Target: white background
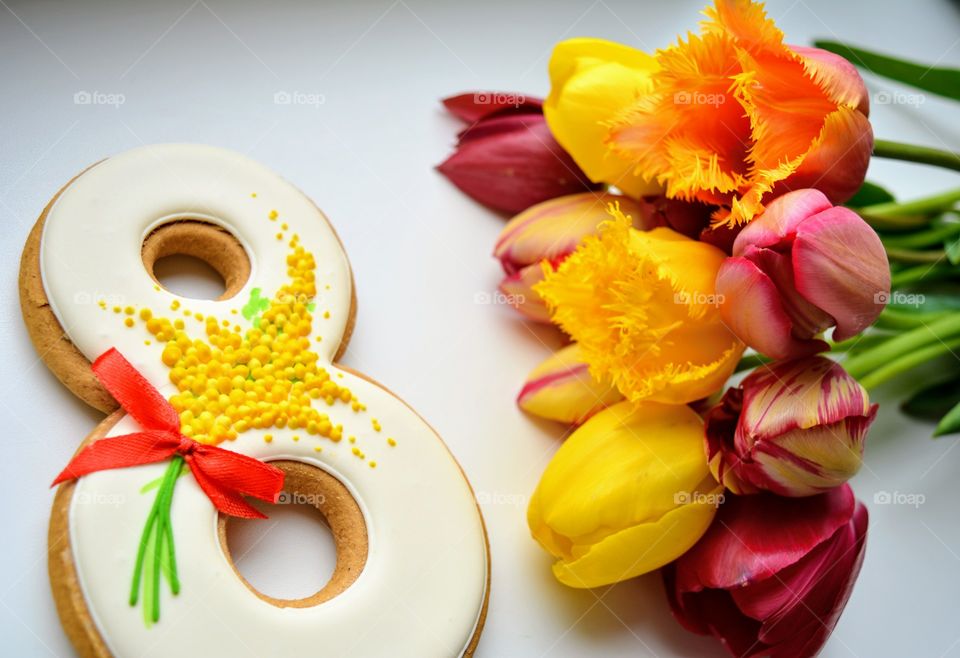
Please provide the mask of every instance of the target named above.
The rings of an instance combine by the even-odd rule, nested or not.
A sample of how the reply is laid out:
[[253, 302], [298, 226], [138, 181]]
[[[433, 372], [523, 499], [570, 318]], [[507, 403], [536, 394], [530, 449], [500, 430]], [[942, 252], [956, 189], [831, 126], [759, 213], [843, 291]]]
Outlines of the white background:
[[[4, 365], [0, 379], [0, 421], [4, 426], [0, 473], [0, 636], [6, 656], [72, 655], [55, 613], [46, 575], [46, 527], [52, 492], [47, 485], [101, 416], [72, 397], [39, 361], [21, 322], [16, 281], [19, 254], [28, 231], [51, 194], [83, 167], [110, 154], [143, 144], [173, 141], [203, 142], [241, 150], [278, 171], [317, 201], [338, 228], [354, 266], [360, 306], [357, 329], [344, 363], [376, 377], [419, 410], [443, 435], [483, 497], [494, 562], [491, 604], [478, 656], [721, 656], [718, 644], [686, 633], [671, 618], [656, 575], [593, 591], [568, 590], [551, 579], [548, 558], [527, 535], [525, 503], [564, 429], [523, 416], [512, 402], [526, 374], [558, 343], [552, 332], [530, 328], [503, 306], [476, 303], [499, 282], [499, 265], [488, 255], [504, 220], [469, 201], [432, 169], [448, 152], [459, 124], [441, 112], [440, 97], [477, 88], [545, 94], [546, 64], [552, 43], [570, 36], [602, 36], [652, 51], [696, 24], [702, 0], [646, 3], [635, 0], [494, 1], [388, 0], [336, 4], [208, 0], [168, 2], [0, 2], [0, 312]], [[867, 555], [860, 580], [824, 656], [960, 656], [960, 527], [957, 512], [960, 460], [955, 438], [929, 440], [931, 427], [908, 422], [891, 403], [885, 405], [868, 441], [866, 464], [853, 485], [872, 513]], [[839, 2], [827, 0], [775, 0], [768, 9], [794, 44], [830, 36], [940, 65], [960, 65], [960, 7], [949, 2]], [[960, 149], [960, 106], [928, 97], [918, 104], [874, 105], [872, 117], [878, 136]], [[242, 563], [265, 583], [303, 580], [283, 566], [300, 564], [315, 581], [329, 552], [309, 541], [293, 542], [304, 530], [289, 523], [246, 532], [246, 545], [261, 542]], [[957, 185], [955, 174], [882, 162], [869, 175], [907, 198]], [[77, 91], [123, 94], [120, 107], [74, 104]], [[274, 104], [277, 91], [323, 95], [320, 106]], [[875, 504], [876, 492], [921, 494], [920, 506]], [[873, 92], [909, 91], [871, 78]]]

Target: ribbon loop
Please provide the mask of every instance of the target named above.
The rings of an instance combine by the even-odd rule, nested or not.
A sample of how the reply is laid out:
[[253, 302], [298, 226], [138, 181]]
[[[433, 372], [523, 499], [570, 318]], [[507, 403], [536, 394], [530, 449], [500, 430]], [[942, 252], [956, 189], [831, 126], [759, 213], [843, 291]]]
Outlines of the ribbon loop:
[[284, 474], [281, 470], [254, 458], [215, 446], [202, 444], [180, 433], [179, 415], [168, 402], [114, 347], [93, 362], [93, 370], [99, 380], [118, 402], [144, 429], [139, 432], [97, 440], [79, 451], [54, 481], [54, 485], [97, 471], [154, 463], [166, 460], [178, 454], [183, 456], [198, 484], [217, 509], [224, 514], [246, 518], [265, 518], [262, 514], [246, 502], [243, 497], [248, 496], [275, 503], [283, 487]]

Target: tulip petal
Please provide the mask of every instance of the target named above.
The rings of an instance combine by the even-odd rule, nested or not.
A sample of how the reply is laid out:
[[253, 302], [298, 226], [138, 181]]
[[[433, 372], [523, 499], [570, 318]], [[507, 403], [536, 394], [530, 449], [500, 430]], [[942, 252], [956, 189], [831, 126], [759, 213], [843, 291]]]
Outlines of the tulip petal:
[[835, 340], [844, 340], [861, 332], [873, 322], [884, 308], [890, 289], [890, 270], [884, 247], [876, 233], [855, 213], [845, 208], [837, 207], [822, 212], [808, 219], [798, 229], [793, 251], [796, 286], [801, 295], [834, 318], [836, 322]]
[[526, 96], [513, 92], [503, 92], [473, 91], [449, 97], [442, 100], [443, 104], [450, 113], [463, 121], [470, 123], [476, 122], [490, 115], [506, 111], [519, 113], [530, 112], [539, 113], [542, 107], [542, 99]]
[[768, 204], [763, 213], [743, 228], [734, 242], [733, 256], [742, 256], [748, 247], [773, 247], [785, 239], [791, 240], [801, 222], [813, 215], [832, 208], [832, 205], [823, 193], [815, 189], [800, 189], [780, 196]]
[[611, 584], [652, 571], [674, 560], [687, 551], [708, 528], [716, 511], [715, 506], [707, 502], [710, 496], [716, 496], [722, 490], [719, 486], [704, 495], [699, 501], [684, 505], [670, 511], [654, 522], [634, 526], [613, 534], [590, 546], [583, 555], [572, 561], [560, 560], [553, 565], [554, 576], [561, 582], [573, 588], [588, 588]]
[[575, 587], [590, 587], [627, 578], [659, 567], [675, 558], [700, 538], [716, 511], [708, 494], [719, 492], [719, 486], [710, 478], [702, 448], [702, 425], [698, 416], [687, 406], [621, 402], [595, 415], [571, 435], [553, 457], [533, 495], [528, 510], [528, 523], [535, 539], [558, 560], [554, 573], [565, 583]]
[[544, 259], [554, 261], [572, 252], [586, 235], [596, 234], [601, 223], [610, 220], [609, 207], [612, 203], [618, 204], [622, 212], [632, 218], [636, 226], [645, 215], [640, 203], [627, 197], [601, 192], [585, 192], [552, 199], [531, 207], [511, 219], [503, 229], [495, 245], [494, 256], [500, 260], [506, 273], [511, 274], [523, 267]]
[[869, 94], [862, 78], [854, 65], [844, 58], [834, 53], [819, 48], [791, 45], [788, 47], [802, 59], [804, 67], [814, 80], [834, 101], [856, 109], [865, 116], [869, 116]]
[[634, 197], [660, 192], [660, 185], [633, 174], [634, 164], [611, 153], [604, 143], [608, 129], [603, 123], [632, 103], [637, 97], [651, 89], [650, 75], [659, 68], [654, 58], [630, 47], [600, 39], [576, 38], [561, 42], [555, 46], [550, 62], [551, 91], [544, 104], [544, 112], [551, 129], [557, 140], [583, 169], [592, 181], [610, 183]]
[[712, 525], [699, 543], [677, 561], [677, 587], [684, 592], [697, 592], [704, 588], [733, 589], [768, 578], [801, 559], [850, 520], [854, 512], [856, 502], [849, 485], [845, 484], [820, 495], [802, 498], [787, 498], [766, 494], [728, 497], [721, 508], [717, 523]]
[[743, 257], [726, 258], [717, 275], [716, 286], [721, 315], [726, 326], [742, 341], [762, 354], [775, 359], [782, 359], [814, 353], [828, 349], [827, 344], [819, 340], [800, 340], [793, 335], [792, 321], [784, 308], [776, 287], [771, 279], [754, 263]]
[[546, 303], [532, 287], [544, 279], [543, 267], [542, 263], [534, 263], [504, 278], [499, 285], [499, 289], [503, 294], [507, 303], [517, 310], [520, 314], [531, 321], [543, 323], [550, 323], [550, 313]]
[[804, 188], [815, 188], [820, 190], [835, 204], [843, 203], [852, 197], [860, 188], [864, 180], [873, 149], [874, 138], [870, 121], [857, 110], [842, 106], [823, 118], [823, 126], [817, 138], [813, 141], [796, 170], [779, 185], [774, 187], [774, 196], [786, 191]]
[[601, 410], [622, 400], [622, 396], [610, 382], [602, 383], [595, 380], [590, 374], [587, 366], [580, 358], [578, 345], [573, 344], [559, 350], [531, 372], [517, 399], [518, 404], [524, 411], [540, 417], [572, 424], [580, 424]]
[[532, 114], [511, 117], [509, 122], [499, 123], [494, 133], [485, 137], [465, 140], [451, 156], [437, 168], [464, 193], [490, 208], [510, 213], [516, 213], [545, 200], [591, 188], [591, 186], [574, 162], [553, 139], [541, 116]]

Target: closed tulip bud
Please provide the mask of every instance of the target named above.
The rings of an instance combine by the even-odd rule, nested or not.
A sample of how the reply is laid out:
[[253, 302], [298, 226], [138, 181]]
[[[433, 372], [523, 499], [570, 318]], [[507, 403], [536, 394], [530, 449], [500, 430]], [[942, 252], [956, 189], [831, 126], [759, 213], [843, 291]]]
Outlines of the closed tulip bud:
[[572, 344], [559, 350], [531, 372], [517, 399], [518, 404], [524, 411], [543, 418], [573, 424], [580, 424], [602, 409], [621, 401], [623, 397], [611, 382], [598, 382], [589, 372], [587, 364], [581, 360], [578, 345]]
[[733, 257], [727, 259], [718, 273], [716, 287], [722, 301], [721, 312], [725, 322], [747, 345], [776, 360], [812, 354], [827, 349], [827, 344], [816, 336], [834, 325], [833, 339], [843, 340], [860, 333], [874, 321], [883, 309], [890, 290], [890, 270], [884, 247], [874, 230], [854, 212], [842, 207], [834, 207], [821, 191], [806, 189], [789, 193], [770, 203], [764, 213], [744, 228], [733, 243]]
[[843, 484], [860, 469], [867, 430], [875, 418], [877, 404], [870, 405], [866, 390], [838, 364], [824, 357], [810, 357], [758, 368], [736, 388], [728, 389], [719, 404], [707, 414], [705, 428], [707, 455], [713, 476], [735, 493], [753, 493], [763, 489], [793, 497], [814, 495]]
[[[498, 211], [517, 213], [539, 202], [572, 193], [596, 188], [552, 136], [545, 122], [539, 102], [516, 94], [499, 94], [479, 92], [447, 99], [443, 102], [454, 115], [473, 123], [460, 134], [456, 151], [437, 168], [462, 191], [484, 205]], [[514, 99], [513, 103], [497, 102], [501, 98]]]
[[567, 439], [548, 465], [529, 503], [528, 523], [535, 539], [556, 559], [552, 572], [561, 583], [578, 588], [595, 587], [621, 581], [656, 569], [676, 559], [694, 545], [711, 524], [722, 489], [710, 476], [702, 448], [702, 427], [700, 419], [688, 406], [621, 402], [593, 416]]
[[496, 242], [494, 256], [499, 259], [506, 275], [499, 288], [514, 307], [529, 319], [546, 323], [550, 321], [550, 314], [542, 298], [533, 290], [533, 286], [544, 279], [542, 262], [555, 267], [577, 248], [583, 238], [597, 233], [601, 224], [611, 218], [608, 210], [610, 203], [618, 203], [623, 213], [631, 218], [636, 228], [649, 228], [647, 219], [649, 214], [641, 203], [624, 196], [599, 192], [587, 192], [560, 197], [537, 204], [520, 213], [507, 223]]
[[706, 535], [689, 551], [662, 572], [673, 614], [683, 626], [694, 633], [717, 636], [729, 653], [738, 658], [803, 658], [816, 655], [832, 632], [850, 596], [863, 560], [868, 522], [867, 509], [855, 499], [848, 484], [818, 496], [796, 499], [768, 495], [727, 497]]

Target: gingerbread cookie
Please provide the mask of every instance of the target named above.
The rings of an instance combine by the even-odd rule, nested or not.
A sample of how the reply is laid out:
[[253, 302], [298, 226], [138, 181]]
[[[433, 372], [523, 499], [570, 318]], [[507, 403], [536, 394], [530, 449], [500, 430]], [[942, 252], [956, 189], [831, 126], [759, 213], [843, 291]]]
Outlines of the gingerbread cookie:
[[[472, 656], [484, 621], [489, 585], [488, 549], [483, 521], [466, 478], [440, 438], [411, 408], [369, 378], [335, 364], [352, 328], [355, 307], [350, 267], [339, 240], [319, 209], [293, 186], [245, 156], [204, 145], [163, 145], [139, 148], [97, 163], [66, 185], [44, 211], [25, 248], [21, 268], [21, 303], [32, 338], [46, 364], [75, 394], [102, 411], [116, 410], [93, 431], [63, 474], [50, 519], [49, 570], [58, 612], [74, 647], [84, 656], [269, 655]], [[314, 503], [330, 523], [338, 551], [334, 576], [320, 592], [300, 600], [281, 600], [259, 593], [237, 573], [225, 536], [229, 516], [255, 516], [244, 495], [272, 499], [280, 488]], [[219, 300], [186, 299], [167, 290], [153, 277], [153, 263], [169, 254], [189, 254], [206, 261], [223, 275], [227, 290]]]

